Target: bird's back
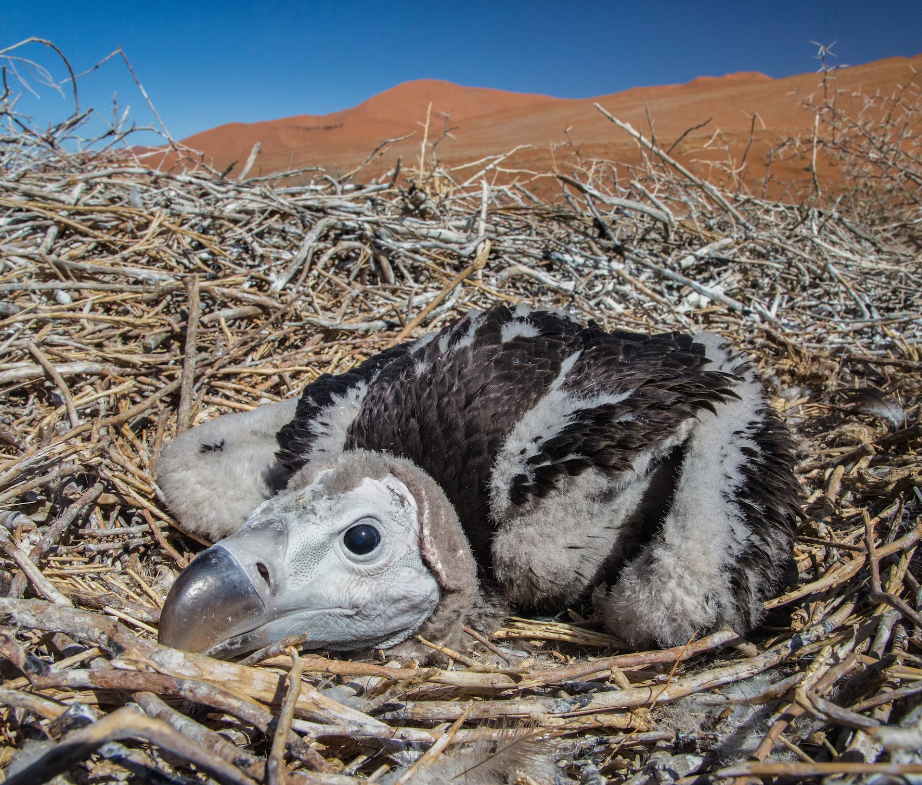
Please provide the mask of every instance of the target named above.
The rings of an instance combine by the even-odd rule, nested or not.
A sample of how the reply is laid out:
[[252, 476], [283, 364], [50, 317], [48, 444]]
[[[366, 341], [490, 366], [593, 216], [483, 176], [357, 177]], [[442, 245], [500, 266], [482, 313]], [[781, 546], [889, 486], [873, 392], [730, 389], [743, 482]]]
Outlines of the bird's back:
[[[704, 352], [689, 336], [672, 333], [651, 336], [623, 331], [608, 333], [592, 324], [586, 327], [557, 313], [498, 307], [457, 320], [437, 334], [376, 357], [346, 376], [322, 378], [304, 390], [296, 421], [279, 433], [283, 459], [293, 470], [309, 461], [328, 432], [316, 426], [316, 420], [350, 419], [341, 448], [383, 451], [411, 460], [438, 481], [456, 510], [480, 565], [489, 568], [491, 539], [499, 521], [491, 513], [491, 489], [499, 482], [510, 506], [551, 493], [564, 479], [594, 468], [611, 475], [629, 471], [638, 455], [651, 449], [702, 408], [710, 408], [729, 394], [727, 375], [707, 371]], [[510, 455], [510, 439], [522, 436], [522, 444]]]

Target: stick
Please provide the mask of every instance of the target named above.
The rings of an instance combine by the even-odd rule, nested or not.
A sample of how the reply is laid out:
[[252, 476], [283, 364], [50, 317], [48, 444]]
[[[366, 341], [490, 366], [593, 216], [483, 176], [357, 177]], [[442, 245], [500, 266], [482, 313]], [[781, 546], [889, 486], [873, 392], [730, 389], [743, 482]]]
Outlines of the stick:
[[288, 679], [288, 690], [279, 715], [266, 769], [268, 785], [284, 785], [287, 778], [287, 772], [284, 761], [284, 754], [286, 747], [286, 742], [291, 732], [291, 726], [295, 710], [301, 689], [301, 678], [302, 674], [300, 660], [296, 647], [290, 647], [288, 650], [292, 663]]
[[[97, 375], [102, 376], [117, 373], [118, 369], [115, 365], [89, 362], [75, 362], [58, 365], [54, 369], [59, 376], [88, 375]], [[0, 372], [0, 386], [14, 382], [40, 378], [47, 372], [42, 365], [27, 364], [5, 371]]]
[[491, 247], [491, 241], [487, 238], [480, 245], [473, 263], [466, 267], [452, 279], [434, 299], [412, 320], [404, 327], [391, 344], [392, 347], [404, 341], [447, 296], [460, 284], [475, 271], [483, 269], [486, 263]]
[[29, 342], [27, 346], [28, 350], [36, 359], [58, 388], [62, 396], [71, 423], [71, 427], [75, 428], [79, 426], [80, 422], [70, 390], [65, 381], [48, 359], [34, 343]]
[[21, 438], [13, 427], [0, 423], [0, 440], [1, 440], [13, 446], [21, 452], [25, 452], [28, 447], [27, 443]]
[[[74, 520], [96, 501], [104, 489], [103, 483], [97, 482], [52, 523], [38, 544], [34, 546], [29, 555], [30, 560], [36, 564], [57, 543]], [[19, 572], [12, 580], [8, 594], [11, 597], [21, 597], [25, 588], [26, 578], [25, 574]]]
[[[253, 699], [268, 703], [278, 702], [278, 674], [261, 668], [249, 668], [199, 655], [183, 652], [140, 639], [109, 617], [99, 614], [65, 607], [38, 600], [20, 600], [0, 597], [0, 616], [7, 615], [17, 624], [49, 631], [64, 632], [78, 639], [90, 640], [118, 656], [149, 664], [155, 670], [181, 678], [208, 679], [219, 685], [226, 685], [237, 693], [242, 692]], [[309, 685], [303, 685], [298, 707], [299, 716], [325, 723], [338, 724], [353, 722], [370, 725], [384, 725], [380, 721], [328, 698]]]
[[[658, 265], [637, 254], [625, 252], [624, 256], [627, 260], [640, 265], [656, 273], [661, 276], [677, 282], [692, 289], [708, 298], [722, 303], [732, 310], [748, 316], [752, 311], [749, 307], [729, 296], [711, 289], [700, 284], [688, 277], [664, 267]], [[777, 325], [777, 320], [763, 313], [763, 315]]]
[[300, 633], [302, 634], [291, 635], [279, 641], [254, 652], [239, 662], [240, 665], [249, 666], [254, 666], [264, 661], [281, 655], [290, 648], [295, 647], [299, 647], [307, 641], [310, 637], [308, 633]]
[[675, 226], [674, 217], [666, 211], [648, 206], [642, 203], [630, 200], [608, 196], [573, 178], [559, 173], [555, 176], [563, 182], [571, 185], [587, 195], [591, 196], [606, 205], [639, 212], [650, 216], [670, 226]]
[[46, 719], [55, 719], [66, 711], [66, 707], [56, 702], [32, 693], [0, 687], [0, 705], [24, 709]]
[[69, 734], [58, 744], [25, 769], [6, 780], [5, 785], [34, 785], [45, 782], [69, 770], [78, 763], [86, 759], [100, 747], [108, 742], [134, 738], [146, 740], [195, 765], [224, 785], [254, 785], [254, 781], [241, 773], [238, 769], [174, 730], [164, 722], [147, 717], [136, 709], [127, 706], [117, 710], [99, 721]]
[[819, 763], [794, 762], [780, 763], [765, 763], [747, 762], [719, 770], [710, 776], [714, 779], [737, 777], [784, 777], [807, 778], [837, 775], [858, 775], [863, 774], [890, 777], [904, 777], [910, 774], [922, 774], [922, 764], [864, 763], [841, 762]]
[[198, 275], [188, 275], [185, 280], [189, 304], [185, 345], [185, 350], [180, 387], [180, 401], [177, 416], [177, 434], [189, 429], [191, 422], [191, 417], [193, 401], [193, 388], [195, 372], [197, 339], [200, 313]]
[[[566, 716], [634, 708], [648, 704], [655, 696], [661, 702], [673, 701], [685, 696], [751, 677], [779, 664], [804, 647], [825, 637], [844, 622], [854, 609], [854, 603], [847, 602], [826, 620], [801, 632], [796, 636], [755, 657], [676, 680], [664, 688], [657, 685], [594, 693], [588, 696], [589, 700], [549, 698], [543, 697], [474, 702], [471, 717], [479, 719], [509, 716], [532, 716], [538, 714]], [[418, 721], [436, 721], [455, 720], [471, 703], [432, 700], [403, 702], [384, 714], [384, 719]]]
[[466, 625], [462, 625], [463, 631], [479, 642], [486, 648], [504, 660], [508, 665], [512, 665], [514, 661], [512, 657], [503, 651], [484, 636], [472, 628]]
[[430, 767], [441, 753], [451, 742], [473, 709], [473, 703], [458, 718], [444, 734], [411, 766], [407, 770], [393, 785], [403, 785], [416, 774]]
[[[76, 669], [53, 672], [44, 675], [25, 672], [32, 684], [38, 689], [61, 688], [121, 690], [134, 692], [143, 691], [185, 699], [224, 712], [256, 727], [265, 733], [269, 732], [274, 721], [270, 712], [250, 699], [233, 693], [226, 689], [199, 679], [177, 677], [168, 675], [109, 669], [87, 670]], [[289, 747], [293, 755], [315, 769], [328, 770], [326, 761], [291, 732], [281, 738]]]
[[319, 220], [305, 237], [298, 251], [283, 271], [269, 289], [270, 293], [278, 293], [282, 291], [294, 275], [303, 264], [309, 264], [310, 256], [320, 237], [329, 229], [341, 226], [342, 222], [338, 219], [333, 217], [326, 217]]
[[137, 692], [132, 695], [132, 700], [140, 706], [148, 716], [167, 723], [178, 732], [217, 755], [229, 763], [238, 767], [249, 777], [257, 782], [263, 782], [265, 777], [265, 761], [238, 747], [217, 733], [208, 729], [170, 707], [152, 692]]
[[[149, 716], [166, 722], [179, 732], [238, 767], [249, 777], [259, 783], [265, 782], [266, 761], [237, 746], [219, 734], [203, 726], [170, 707], [154, 694], [149, 692], [137, 692], [132, 695], [132, 699], [141, 706]], [[314, 771], [309, 774], [287, 771], [288, 782], [294, 785], [360, 785], [360, 780], [329, 773], [333, 770], [328, 766], [322, 771]]]
[[48, 474], [41, 476], [20, 485], [16, 486], [10, 490], [0, 494], [0, 505], [27, 492], [50, 484], [64, 477], [83, 471], [83, 467], [79, 464], [69, 464], [56, 469]]
[[170, 555], [181, 569], [185, 569], [189, 562], [172, 547], [166, 539], [159, 527], [148, 510], [142, 508], [140, 511], [147, 521], [151, 531], [158, 544]]
[[24, 551], [19, 548], [9, 539], [5, 528], [0, 528], [0, 546], [5, 554], [15, 561], [23, 573], [41, 595], [57, 605], [72, 606], [71, 601], [57, 590], [45, 577], [37, 566]]
[[[767, 610], [781, 606], [847, 581], [859, 571], [867, 561], [867, 557], [863, 555], [850, 560], [831, 569], [821, 578], [813, 582], [804, 585], [789, 593], [765, 602], [764, 606]], [[884, 547], [876, 550], [877, 556], [882, 558], [908, 548], [922, 538], [922, 524], [913, 531]]]
[[907, 619], [911, 621], [918, 627], [922, 627], [922, 616], [908, 605], [904, 600], [889, 592], [885, 592], [882, 587], [879, 569], [879, 557], [874, 542], [874, 529], [868, 511], [864, 510], [864, 519], [868, 557], [871, 573], [871, 585], [869, 594], [872, 600], [885, 603], [897, 610]]
[[425, 646], [434, 650], [450, 658], [460, 662], [470, 667], [480, 667], [480, 663], [462, 654], [447, 647], [429, 641], [417, 634], [416, 639]]
[[[147, 412], [161, 399], [179, 388], [181, 381], [178, 379], [169, 383], [140, 403], [119, 414], [100, 420], [98, 427], [101, 430], [108, 427], [119, 426]], [[54, 440], [53, 444], [72, 439], [78, 435], [90, 430], [94, 426], [90, 423], [85, 423]]]
[[261, 153], [262, 149], [260, 142], [255, 142], [244, 167], [238, 177], [238, 181], [244, 181], [255, 163], [257, 156]]
[[646, 139], [643, 135], [636, 131], [628, 124], [622, 122], [610, 114], [599, 104], [595, 102], [594, 106], [620, 128], [625, 131], [652, 152], [659, 156], [667, 163], [700, 188], [740, 222], [743, 226], [749, 226], [748, 221], [733, 207], [724, 198], [712, 185], [703, 181]]

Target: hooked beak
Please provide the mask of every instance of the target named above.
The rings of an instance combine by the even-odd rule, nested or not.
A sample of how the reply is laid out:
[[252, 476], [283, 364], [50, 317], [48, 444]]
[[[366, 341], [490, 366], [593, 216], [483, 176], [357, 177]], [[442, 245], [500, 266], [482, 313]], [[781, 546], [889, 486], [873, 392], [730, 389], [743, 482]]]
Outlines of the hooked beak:
[[192, 652], [205, 652], [232, 637], [238, 637], [257, 626], [266, 613], [267, 608], [246, 572], [230, 552], [221, 546], [217, 545], [201, 553], [190, 563], [173, 584], [161, 612], [159, 628], [159, 641], [165, 645]]
[[286, 590], [285, 526], [271, 516], [250, 525], [198, 555], [185, 569], [172, 586], [161, 612], [158, 640], [165, 645], [222, 659], [259, 649], [292, 635], [309, 634], [313, 646], [336, 642], [337, 621], [356, 614], [355, 608], [330, 607], [314, 584], [309, 583], [299, 591]]
[[[159, 639], [164, 645], [225, 659], [268, 646], [292, 636], [307, 636], [307, 647], [346, 650], [376, 646], [389, 647], [404, 640], [432, 614], [440, 601], [440, 586], [421, 558], [418, 515], [405, 486], [367, 478], [355, 489], [335, 496], [313, 485], [285, 495], [276, 496], [259, 506], [240, 530], [197, 556], [176, 580], [161, 610]], [[369, 560], [345, 544], [344, 534], [360, 520], [373, 520], [380, 536]]]

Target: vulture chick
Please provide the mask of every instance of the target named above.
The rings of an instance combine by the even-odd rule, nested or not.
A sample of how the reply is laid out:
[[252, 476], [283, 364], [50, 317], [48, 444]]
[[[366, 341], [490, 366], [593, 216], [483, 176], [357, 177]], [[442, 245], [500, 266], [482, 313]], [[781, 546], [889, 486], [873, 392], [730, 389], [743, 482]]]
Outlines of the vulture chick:
[[469, 314], [433, 335], [387, 350], [339, 376], [321, 375], [298, 399], [216, 419], [177, 436], [164, 450], [156, 469], [167, 502], [186, 531], [221, 541], [195, 558], [173, 585], [161, 615], [160, 641], [184, 649], [227, 657], [269, 645], [290, 635], [307, 635], [307, 646], [344, 650], [397, 647], [393, 654], [410, 654], [413, 633], [450, 646], [460, 644], [462, 623], [491, 628], [511, 609], [559, 610], [604, 583], [610, 588], [593, 594], [609, 630], [635, 645], [684, 643], [694, 633], [727, 624], [742, 634], [761, 620], [763, 601], [775, 591], [789, 564], [798, 494], [789, 435], [768, 406], [754, 370], [717, 335], [646, 335], [582, 325], [562, 315], [519, 306]]

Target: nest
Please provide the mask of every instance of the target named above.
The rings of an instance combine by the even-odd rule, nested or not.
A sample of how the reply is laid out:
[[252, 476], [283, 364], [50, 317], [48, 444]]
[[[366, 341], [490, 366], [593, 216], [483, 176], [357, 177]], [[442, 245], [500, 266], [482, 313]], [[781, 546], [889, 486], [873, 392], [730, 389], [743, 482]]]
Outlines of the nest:
[[[77, 154], [54, 142], [74, 128], [63, 124], [52, 133], [8, 135], [0, 148], [0, 541], [1, 766], [14, 761], [10, 782], [37, 782], [67, 771], [79, 782], [140, 781], [346, 783], [438, 780], [440, 768], [474, 754], [486, 781], [542, 782], [550, 777], [535, 759], [553, 760], [555, 776], [590, 782], [690, 782], [699, 777], [919, 773], [922, 660], [918, 542], [921, 536], [922, 279], [916, 223], [834, 206], [831, 199], [785, 204], [715, 187], [675, 168], [667, 155], [637, 133], [651, 159], [627, 181], [599, 161], [559, 178], [560, 199], [548, 203], [488, 160], [463, 188], [432, 164], [366, 184], [316, 174], [233, 180], [190, 160], [165, 172], [136, 152]], [[512, 618], [491, 638], [470, 629], [469, 651], [442, 650], [447, 667], [339, 659], [334, 654], [278, 649], [254, 663], [224, 663], [157, 645], [158, 609], [177, 574], [203, 546], [178, 530], [154, 483], [157, 455], [179, 428], [295, 395], [320, 374], [341, 372], [374, 353], [477, 308], [518, 303], [561, 309], [614, 330], [717, 330], [753, 357], [799, 444], [803, 513], [795, 549], [799, 580], [768, 603], [765, 624], [746, 639], [725, 629], [672, 649], [629, 653], [580, 606], [551, 619]]]

